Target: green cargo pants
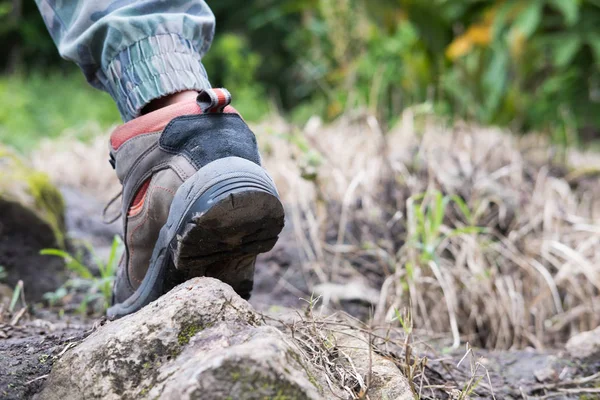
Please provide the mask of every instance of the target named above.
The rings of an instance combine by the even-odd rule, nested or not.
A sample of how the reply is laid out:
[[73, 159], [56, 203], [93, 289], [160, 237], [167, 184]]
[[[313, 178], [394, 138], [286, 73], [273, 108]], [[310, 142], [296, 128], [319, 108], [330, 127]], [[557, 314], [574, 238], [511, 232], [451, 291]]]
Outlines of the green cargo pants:
[[93, 86], [106, 91], [114, 98], [124, 120], [127, 121], [139, 116], [141, 109], [152, 100], [169, 94], [186, 90], [199, 90], [211, 87], [201, 60], [210, 46], [214, 35], [215, 18], [205, 0], [35, 0], [61, 56], [77, 63]]

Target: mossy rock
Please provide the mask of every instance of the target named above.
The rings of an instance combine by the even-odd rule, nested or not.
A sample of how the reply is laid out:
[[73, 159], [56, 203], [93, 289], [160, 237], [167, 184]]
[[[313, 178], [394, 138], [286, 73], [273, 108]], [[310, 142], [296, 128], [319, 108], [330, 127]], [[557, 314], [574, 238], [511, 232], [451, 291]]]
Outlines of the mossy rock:
[[64, 264], [59, 258], [39, 255], [40, 250], [46, 248], [63, 248], [65, 243], [64, 202], [59, 190], [51, 182], [47, 175], [28, 166], [27, 162], [8, 148], [0, 146], [0, 263], [7, 271], [6, 283], [12, 287], [20, 280], [24, 280], [26, 297], [33, 301], [41, 299], [44, 293], [54, 290], [65, 281]]
[[[222, 400], [226, 399], [245, 400], [324, 400], [342, 397], [329, 395], [329, 386], [324, 380], [320, 383], [318, 371], [303, 357], [298, 349], [285, 334], [271, 326], [266, 326], [254, 309], [228, 285], [216, 279], [205, 277], [188, 280], [137, 312], [103, 325], [75, 347], [66, 352], [55, 364], [38, 399], [53, 400], [104, 399], [110, 400], [135, 399]], [[74, 377], [73, 371], [86, 371]]]

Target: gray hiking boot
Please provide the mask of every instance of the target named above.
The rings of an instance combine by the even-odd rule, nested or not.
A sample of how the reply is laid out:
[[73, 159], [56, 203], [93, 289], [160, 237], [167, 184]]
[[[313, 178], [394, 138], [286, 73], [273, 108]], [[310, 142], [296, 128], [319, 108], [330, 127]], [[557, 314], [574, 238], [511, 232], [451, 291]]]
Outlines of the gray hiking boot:
[[284, 224], [284, 212], [273, 181], [262, 167], [255, 137], [238, 113], [229, 105], [230, 95], [225, 89], [214, 89], [200, 93], [196, 102], [178, 103], [133, 120], [117, 128], [110, 138], [111, 162], [123, 186], [123, 217], [126, 251], [121, 261], [113, 290], [113, 304], [107, 312], [110, 319], [118, 318], [138, 310], [181, 282], [196, 276], [211, 276], [231, 285], [241, 297], [249, 298], [253, 286], [254, 266], [257, 254], [269, 251], [273, 247]]

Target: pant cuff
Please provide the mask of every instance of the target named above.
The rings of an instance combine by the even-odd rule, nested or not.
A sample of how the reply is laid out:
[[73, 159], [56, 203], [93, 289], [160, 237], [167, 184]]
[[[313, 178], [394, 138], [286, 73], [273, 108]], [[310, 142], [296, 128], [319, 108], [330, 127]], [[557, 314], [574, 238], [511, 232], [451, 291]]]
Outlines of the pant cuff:
[[199, 54], [190, 41], [174, 34], [163, 34], [149, 37], [135, 43], [121, 52], [109, 63], [107, 67], [98, 73], [98, 78], [102, 85], [110, 94], [116, 102], [124, 121], [128, 121], [139, 116], [143, 107], [153, 100], [170, 94], [186, 90], [199, 90], [212, 88], [208, 79]]

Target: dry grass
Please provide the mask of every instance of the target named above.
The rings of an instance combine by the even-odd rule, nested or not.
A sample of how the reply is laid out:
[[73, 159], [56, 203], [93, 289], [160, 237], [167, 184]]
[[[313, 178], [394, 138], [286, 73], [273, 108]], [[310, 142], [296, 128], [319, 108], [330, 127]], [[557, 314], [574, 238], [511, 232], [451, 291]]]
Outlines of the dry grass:
[[[437, 121], [406, 111], [398, 127], [384, 134], [374, 118], [360, 114], [346, 117], [327, 127], [313, 119], [302, 131], [276, 118], [255, 127], [266, 163], [288, 207], [288, 215], [303, 262], [302, 267], [316, 290], [329, 283], [360, 292], [375, 291], [373, 322], [381, 325], [393, 320], [397, 309], [409, 308], [416, 328], [431, 334], [450, 334], [455, 347], [464, 341], [491, 349], [560, 347], [571, 334], [600, 325], [600, 187], [595, 177], [600, 169], [600, 155], [569, 152], [569, 166], [554, 161], [559, 157], [543, 139], [533, 136], [518, 138], [497, 130], [458, 124], [450, 129]], [[37, 162], [59, 182], [84, 187], [104, 200], [119, 189], [106, 160], [106, 143], [101, 139], [90, 148], [56, 150], [56, 144], [49, 145], [35, 156]], [[337, 299], [325, 290], [329, 302]]]
[[345, 118], [332, 126], [320, 127], [313, 120], [302, 133], [282, 124], [275, 129], [286, 134], [287, 138], [261, 135], [267, 146], [266, 165], [274, 176], [291, 211], [289, 215], [296, 233], [298, 246], [304, 253], [305, 269], [313, 276], [315, 286], [329, 281], [343, 284], [358, 281], [380, 290], [379, 301], [375, 304], [374, 323], [381, 324], [391, 320], [396, 309], [410, 308], [416, 327], [431, 333], [452, 332], [454, 347], [463, 341], [491, 349], [560, 347], [572, 333], [592, 329], [600, 324], [600, 188], [594, 176], [600, 165], [600, 155], [569, 153], [570, 167], [555, 161], [557, 156], [543, 139], [533, 136], [518, 138], [497, 130], [465, 126], [447, 128], [432, 119], [415, 117], [409, 109], [402, 118], [403, 124], [383, 135], [374, 119], [366, 115]]
[[[330, 397], [347, 400], [371, 400], [384, 398], [436, 400], [441, 399], [495, 398], [490, 375], [468, 346], [463, 356], [444, 357], [414, 338], [410, 317], [402, 317], [401, 327], [395, 327], [389, 324], [380, 327], [369, 325], [343, 312], [321, 314], [317, 309], [318, 298], [310, 301], [306, 309], [286, 312], [284, 318], [262, 315], [268, 322], [287, 332], [305, 362], [312, 364], [320, 373], [316, 380]], [[470, 364], [461, 369], [461, 364]], [[504, 393], [513, 393], [511, 388]]]

